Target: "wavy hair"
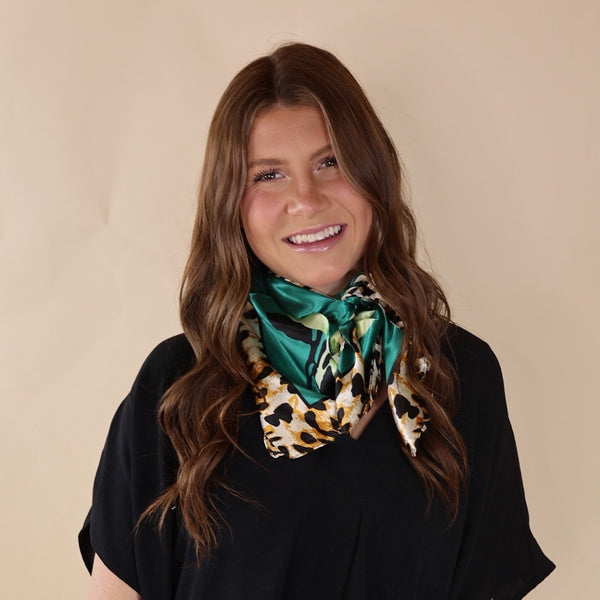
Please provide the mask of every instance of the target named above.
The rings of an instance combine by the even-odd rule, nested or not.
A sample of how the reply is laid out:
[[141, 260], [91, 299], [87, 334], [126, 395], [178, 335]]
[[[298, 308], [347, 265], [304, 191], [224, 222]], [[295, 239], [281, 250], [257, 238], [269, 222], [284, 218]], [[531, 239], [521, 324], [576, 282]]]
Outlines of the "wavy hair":
[[[313, 105], [322, 111], [334, 152], [344, 176], [373, 206], [373, 224], [362, 261], [379, 292], [406, 323], [409, 376], [430, 417], [427, 433], [420, 438], [418, 454], [415, 458], [402, 446], [423, 483], [428, 499], [427, 511], [435, 495], [447, 507], [451, 521], [456, 516], [467, 467], [464, 444], [452, 421], [457, 405], [454, 370], [442, 351], [442, 340], [451, 317], [448, 303], [438, 283], [416, 261], [417, 232], [414, 218], [403, 196], [402, 169], [393, 143], [356, 79], [332, 53], [306, 44], [295, 43], [279, 47], [274, 53], [251, 62], [234, 77], [218, 103], [208, 135], [191, 247], [180, 294], [180, 313], [184, 332], [195, 353], [195, 365], [169, 388], [159, 406], [159, 423], [177, 453], [180, 464], [175, 482], [146, 510], [142, 518], [153, 515], [162, 525], [170, 507], [177, 504], [186, 528], [194, 542], [198, 558], [206, 557], [218, 545], [221, 517], [214, 492], [220, 486], [234, 493], [227, 485], [222, 467], [237, 444], [238, 423], [241, 411], [241, 398], [251, 381], [239, 344], [238, 327], [245, 309], [253, 269], [259, 265], [244, 239], [240, 219], [240, 203], [246, 183], [246, 148], [256, 114], [273, 106]], [[426, 356], [431, 367], [425, 379], [419, 379], [415, 368], [418, 356]]]

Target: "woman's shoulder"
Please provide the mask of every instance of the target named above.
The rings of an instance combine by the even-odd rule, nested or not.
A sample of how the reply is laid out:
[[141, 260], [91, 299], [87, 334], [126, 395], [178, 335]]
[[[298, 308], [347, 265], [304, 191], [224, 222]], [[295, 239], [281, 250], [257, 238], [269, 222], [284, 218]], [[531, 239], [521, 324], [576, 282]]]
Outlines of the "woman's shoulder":
[[144, 361], [134, 382], [128, 398], [129, 404], [140, 407], [150, 405], [155, 406], [166, 391], [173, 383], [193, 367], [195, 359], [194, 351], [184, 334], [179, 334], [162, 341], [152, 350]]
[[168, 371], [179, 371], [182, 369], [187, 370], [192, 366], [194, 359], [194, 351], [184, 333], [180, 333], [164, 340], [155, 346], [144, 362], [142, 369], [160, 369]]
[[501, 370], [497, 357], [489, 344], [469, 331], [451, 322], [443, 338], [443, 351], [453, 363], [460, 380], [469, 379], [475, 375], [490, 380], [496, 380], [501, 377]]
[[507, 409], [502, 375], [498, 360], [489, 344], [462, 328], [453, 324], [448, 330], [444, 345], [447, 355], [454, 363], [459, 383], [458, 410], [454, 417], [454, 421], [465, 443], [469, 463], [465, 509], [465, 522], [461, 544], [461, 565], [455, 572], [456, 587], [461, 598], [483, 597], [483, 591], [495, 587], [493, 598], [521, 598], [551, 572], [554, 566], [543, 554], [529, 529], [527, 505], [525, 501], [515, 440]]
[[444, 340], [444, 351], [453, 364], [458, 382], [458, 412], [455, 418], [462, 435], [470, 438], [474, 436], [487, 438], [492, 441], [498, 433], [511, 430], [505, 394], [503, 375], [498, 359], [489, 344], [465, 329], [454, 324], [449, 327]]
[[184, 334], [182, 333], [164, 340], [154, 347], [144, 362], [140, 372], [161, 373], [164, 375], [174, 374], [175, 376], [190, 369], [194, 361], [194, 353], [192, 347]]

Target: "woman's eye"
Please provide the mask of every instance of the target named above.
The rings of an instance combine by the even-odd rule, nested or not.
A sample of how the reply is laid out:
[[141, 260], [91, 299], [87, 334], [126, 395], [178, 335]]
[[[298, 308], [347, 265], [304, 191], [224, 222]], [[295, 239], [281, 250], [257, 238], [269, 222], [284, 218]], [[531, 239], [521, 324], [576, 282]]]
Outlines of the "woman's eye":
[[262, 171], [255, 174], [252, 179], [253, 182], [256, 183], [268, 181], [272, 181], [280, 177], [281, 175], [278, 170], [273, 169]]
[[323, 159], [320, 165], [320, 168], [326, 168], [337, 167], [338, 165], [337, 159], [333, 156], [328, 156]]

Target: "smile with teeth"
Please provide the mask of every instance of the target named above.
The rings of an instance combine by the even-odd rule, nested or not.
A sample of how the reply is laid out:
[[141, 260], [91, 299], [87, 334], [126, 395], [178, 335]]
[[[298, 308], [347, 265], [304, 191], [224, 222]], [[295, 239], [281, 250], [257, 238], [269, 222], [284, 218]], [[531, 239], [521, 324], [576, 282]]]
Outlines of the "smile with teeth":
[[287, 238], [290, 243], [295, 244], [301, 244], [312, 243], [326, 239], [337, 235], [341, 232], [342, 226], [340, 225], [333, 225], [316, 232], [299, 234], [291, 236]]

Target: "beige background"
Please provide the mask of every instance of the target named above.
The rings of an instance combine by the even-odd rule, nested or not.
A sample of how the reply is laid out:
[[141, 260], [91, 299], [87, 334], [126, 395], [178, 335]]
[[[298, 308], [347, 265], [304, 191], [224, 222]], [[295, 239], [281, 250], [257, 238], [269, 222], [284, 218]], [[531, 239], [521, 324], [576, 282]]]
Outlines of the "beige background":
[[85, 598], [88, 580], [76, 548], [76, 533], [89, 505], [93, 475], [111, 416], [133, 380], [141, 361], [158, 341], [179, 331], [176, 296], [192, 221], [194, 197], [208, 122], [223, 87], [243, 64], [284, 40], [304, 40], [333, 49], [360, 79], [395, 138], [409, 173], [413, 200], [432, 265], [448, 290], [457, 321], [490, 342], [503, 364], [511, 416], [519, 446], [533, 531], [559, 569], [529, 597], [555, 600], [596, 598], [600, 587], [598, 450], [598, 264], [600, 97], [600, 5], [596, 0], [414, 1], [283, 2], [118, 0], [0, 1], [0, 278], [1, 444], [1, 540], [2, 598]]

